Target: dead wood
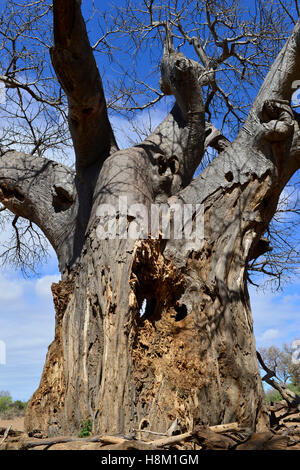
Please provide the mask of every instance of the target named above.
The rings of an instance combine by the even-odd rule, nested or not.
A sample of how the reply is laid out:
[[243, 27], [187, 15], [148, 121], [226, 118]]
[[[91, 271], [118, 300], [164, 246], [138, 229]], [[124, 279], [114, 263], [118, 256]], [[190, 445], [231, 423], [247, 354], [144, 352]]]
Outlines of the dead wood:
[[122, 446], [118, 449], [143, 448], [159, 448], [171, 446], [193, 439], [195, 437], [201, 441], [205, 441], [207, 448], [228, 448], [233, 445], [234, 441], [232, 439], [225, 436], [220, 436], [221, 433], [239, 431], [238, 423], [230, 423], [228, 424], [220, 425], [208, 427], [198, 428], [194, 431], [187, 432], [177, 435], [149, 441], [138, 440], [117, 436], [95, 436], [88, 438], [81, 438], [69, 436], [61, 436], [52, 438], [28, 440], [22, 443], [22, 448], [25, 449], [34, 449], [32, 448], [43, 446], [48, 448], [56, 444], [77, 443], [98, 443], [103, 444], [103, 447], [112, 446]]
[[6, 430], [4, 433], [4, 435], [1, 441], [0, 442], [0, 448], [4, 442], [9, 434], [10, 428], [11, 430], [12, 425], [10, 425]]

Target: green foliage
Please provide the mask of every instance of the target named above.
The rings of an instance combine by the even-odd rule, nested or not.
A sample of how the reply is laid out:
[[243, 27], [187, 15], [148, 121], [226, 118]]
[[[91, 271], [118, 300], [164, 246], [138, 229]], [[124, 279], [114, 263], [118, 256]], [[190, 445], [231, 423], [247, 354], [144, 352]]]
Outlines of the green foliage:
[[[280, 393], [276, 390], [269, 390], [265, 392], [265, 395], [268, 402], [278, 402], [282, 400], [283, 399]], [[288, 388], [292, 391], [300, 396], [300, 385], [296, 386], [292, 384], [288, 384]]]
[[92, 431], [92, 421], [89, 419], [81, 422], [80, 427], [79, 437], [83, 438], [88, 437], [91, 435]]
[[277, 390], [269, 390], [265, 393], [267, 402], [278, 402], [282, 400], [282, 396], [281, 395]]
[[5, 395], [0, 398], [0, 413], [7, 411], [7, 410], [12, 404], [12, 400], [11, 396], [7, 395], [5, 397]]
[[9, 392], [5, 391], [0, 391], [0, 415], [5, 418], [10, 418], [17, 415], [18, 416], [23, 415], [26, 409], [28, 402], [24, 402], [20, 400], [13, 401], [11, 396]]
[[289, 387], [289, 389], [300, 396], [300, 385], [298, 385], [290, 384]]

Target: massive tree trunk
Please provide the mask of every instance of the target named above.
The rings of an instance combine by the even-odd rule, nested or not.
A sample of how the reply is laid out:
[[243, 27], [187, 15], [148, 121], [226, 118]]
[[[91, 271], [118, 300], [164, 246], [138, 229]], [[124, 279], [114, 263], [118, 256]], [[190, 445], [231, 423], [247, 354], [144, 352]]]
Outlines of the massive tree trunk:
[[[92, 419], [94, 432], [132, 434], [139, 430], [165, 433], [177, 417], [183, 432], [197, 423], [213, 425], [235, 421], [254, 430], [267, 426], [268, 419], [257, 361], [252, 319], [247, 286], [247, 264], [258, 252], [259, 241], [274, 214], [280, 193], [300, 163], [298, 123], [289, 106], [299, 58], [300, 22], [266, 78], [246, 122], [232, 145], [205, 121], [201, 97], [201, 68], [166, 46], [162, 66], [162, 89], [176, 97], [176, 104], [163, 123], [141, 144], [127, 150], [118, 150], [107, 115], [101, 81], [88, 41], [78, 1], [54, 1], [55, 46], [52, 52], [52, 60], [61, 84], [68, 96], [70, 111], [70, 124], [76, 155], [76, 174], [63, 166], [45, 159], [12, 152], [4, 155], [0, 162], [0, 200], [12, 211], [37, 223], [44, 231], [57, 252], [63, 280], [52, 286], [56, 313], [55, 338], [49, 349], [40, 385], [30, 401], [26, 415], [27, 431], [41, 430], [46, 435], [77, 434], [83, 420]], [[120, 225], [115, 237], [100, 237], [112, 219], [100, 217], [99, 208], [108, 203], [115, 208], [117, 219], [128, 231], [142, 229], [136, 204], [142, 204], [150, 214], [152, 204], [165, 203], [165, 208], [193, 206], [188, 221], [194, 227], [197, 221], [204, 222], [204, 237], [164, 237], [155, 233], [139, 239], [125, 237]], [[208, 144], [222, 151], [196, 180], [193, 176]], [[125, 217], [118, 205], [126, 196], [129, 209]], [[90, 72], [82, 73], [84, 63]]]

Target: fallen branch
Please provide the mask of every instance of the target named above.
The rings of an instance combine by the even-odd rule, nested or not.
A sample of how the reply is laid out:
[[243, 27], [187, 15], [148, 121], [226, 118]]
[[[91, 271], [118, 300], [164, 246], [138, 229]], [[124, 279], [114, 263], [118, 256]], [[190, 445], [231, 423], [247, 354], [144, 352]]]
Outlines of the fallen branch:
[[[197, 435], [197, 431], [191, 431], [185, 433], [152, 441], [151, 440], [148, 444], [158, 447], [163, 447], [169, 445], [177, 444], [178, 443], [183, 442]], [[231, 432], [240, 430], [238, 422], [231, 423], [218, 425], [207, 427], [212, 432], [221, 434], [222, 433]]]
[[167, 434], [165, 433], [161, 433], [152, 431], [145, 429], [138, 429], [133, 430], [137, 433], [141, 433], [142, 432], [155, 435], [163, 436], [167, 436]]
[[[44, 439], [39, 439], [28, 441], [23, 443], [23, 449], [30, 449], [35, 447], [44, 446], [48, 447], [57, 444], [72, 442], [78, 442], [93, 443], [98, 442], [105, 445], [110, 444], [123, 444], [132, 442], [132, 440], [117, 436], [95, 436], [88, 438], [82, 438], [67, 436], [61, 436], [59, 437]], [[145, 441], [139, 440], [139, 442], [154, 448], [177, 444], [185, 441], [191, 438], [196, 434], [193, 430], [185, 433], [151, 441]], [[239, 430], [238, 423], [228, 423], [230, 424], [225, 424], [209, 427], [210, 431], [217, 433], [230, 432]]]
[[124, 442], [128, 442], [131, 440], [129, 439], [123, 438], [116, 436], [103, 436], [101, 437], [92, 438], [88, 441], [93, 442], [100, 442], [104, 444], [123, 444]]
[[[232, 422], [234, 423], [223, 424], [211, 426], [209, 426], [209, 429], [214, 432], [218, 433], [239, 431], [240, 430], [239, 425], [237, 422]], [[145, 429], [143, 430], [136, 430], [136, 432], [142, 432], [157, 435], [163, 436], [167, 436], [167, 434], [165, 433], [159, 433]], [[175, 437], [179, 436], [180, 435], [176, 435]]]
[[[287, 404], [285, 400], [282, 402], [276, 403], [272, 405], [269, 406], [269, 410], [271, 411], [278, 412], [282, 410], [287, 408]], [[298, 410], [295, 410], [295, 414], [297, 411]]]
[[237, 422], [233, 422], [233, 423], [224, 424], [212, 426], [209, 427], [210, 430], [216, 433], [240, 431], [240, 428], [238, 423]]
[[147, 444], [152, 445], [156, 447], [163, 447], [167, 445], [175, 444], [186, 441], [187, 440], [192, 437], [194, 433], [192, 432], [188, 432], [186, 433], [185, 433], [173, 436], [155, 440], [153, 441], [148, 442]]
[[283, 419], [283, 423], [291, 422], [300, 423], [300, 416], [295, 416], [297, 417], [287, 417]]
[[2, 439], [0, 442], [0, 448], [4, 442], [9, 434], [10, 428], [11, 430], [12, 425], [10, 425], [6, 430]]
[[115, 436], [94, 436], [90, 438], [82, 438], [67, 436], [62, 436], [53, 438], [45, 439], [39, 439], [32, 441], [28, 441], [24, 443], [24, 448], [28, 449], [40, 446], [51, 446], [57, 444], [72, 442], [80, 442], [93, 443], [98, 442], [104, 444], [123, 444], [124, 442], [128, 442], [131, 440]]
[[[91, 438], [62, 437], [60, 437], [49, 439], [39, 439], [35, 441], [28, 441], [24, 443], [24, 448], [28, 449], [40, 446], [46, 446], [48, 447], [56, 444], [72, 442], [98, 442], [104, 444], [123, 444], [132, 441], [128, 439], [115, 436], [95, 436]], [[162, 447], [166, 445], [174, 444], [186, 440], [191, 437], [194, 433], [190, 432], [179, 435], [147, 442], [145, 441], [138, 441], [149, 446]]]

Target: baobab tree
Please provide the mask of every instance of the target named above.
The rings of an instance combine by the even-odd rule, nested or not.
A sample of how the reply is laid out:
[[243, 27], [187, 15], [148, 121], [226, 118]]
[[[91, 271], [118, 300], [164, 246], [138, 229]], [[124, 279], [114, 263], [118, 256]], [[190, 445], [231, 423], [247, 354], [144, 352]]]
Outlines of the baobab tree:
[[[275, 212], [280, 195], [300, 165], [300, 135], [298, 115], [291, 109], [291, 98], [299, 79], [300, 43], [300, 22], [296, 22], [293, 31], [268, 72], [243, 124], [233, 141], [229, 141], [206, 116], [212, 95], [222, 96], [231, 111], [236, 112], [217, 81], [217, 69], [231, 56], [246, 67], [247, 59], [238, 55], [233, 44], [242, 40], [238, 37], [218, 44], [223, 49], [219, 58], [208, 56], [200, 39], [187, 37], [198, 55], [199, 61], [190, 59], [174, 46], [174, 24], [170, 20], [151, 25], [164, 30], [164, 46], [160, 70], [161, 94], [174, 96], [175, 104], [165, 120], [142, 141], [130, 148], [119, 150], [109, 118], [102, 82], [88, 37], [79, 0], [53, 0], [54, 44], [50, 51], [53, 68], [68, 101], [68, 122], [76, 157], [75, 169], [46, 158], [40, 152], [5, 151], [0, 160], [0, 200], [12, 213], [38, 225], [56, 251], [62, 278], [52, 289], [56, 312], [55, 338], [49, 348], [40, 385], [29, 403], [26, 419], [27, 431], [40, 430], [49, 435], [76, 433], [83, 419], [92, 418], [94, 432], [130, 434], [139, 429], [164, 433], [177, 417], [183, 430], [200, 423], [213, 425], [235, 421], [254, 430], [267, 426], [268, 418], [257, 360], [247, 282], [247, 265], [269, 248], [263, 237]], [[202, 217], [204, 236], [192, 238], [150, 233], [148, 237], [129, 237], [131, 231], [138, 231], [143, 223], [137, 209], [143, 207], [153, 217], [152, 206], [163, 203], [165, 208], [192, 206], [187, 222], [192, 226]], [[197, 177], [193, 178], [209, 146], [219, 153]], [[122, 220], [126, 231], [116, 231], [114, 236], [100, 236], [114, 222]], [[204, 2], [211, 33], [217, 35], [209, 2]], [[114, 207], [111, 218], [102, 218], [101, 208]], [[126, 199], [129, 208], [124, 219], [119, 202]], [[14, 76], [5, 80], [7, 86], [18, 87]], [[242, 37], [253, 39], [246, 28]], [[205, 95], [204, 87], [211, 87], [212, 94]]]

